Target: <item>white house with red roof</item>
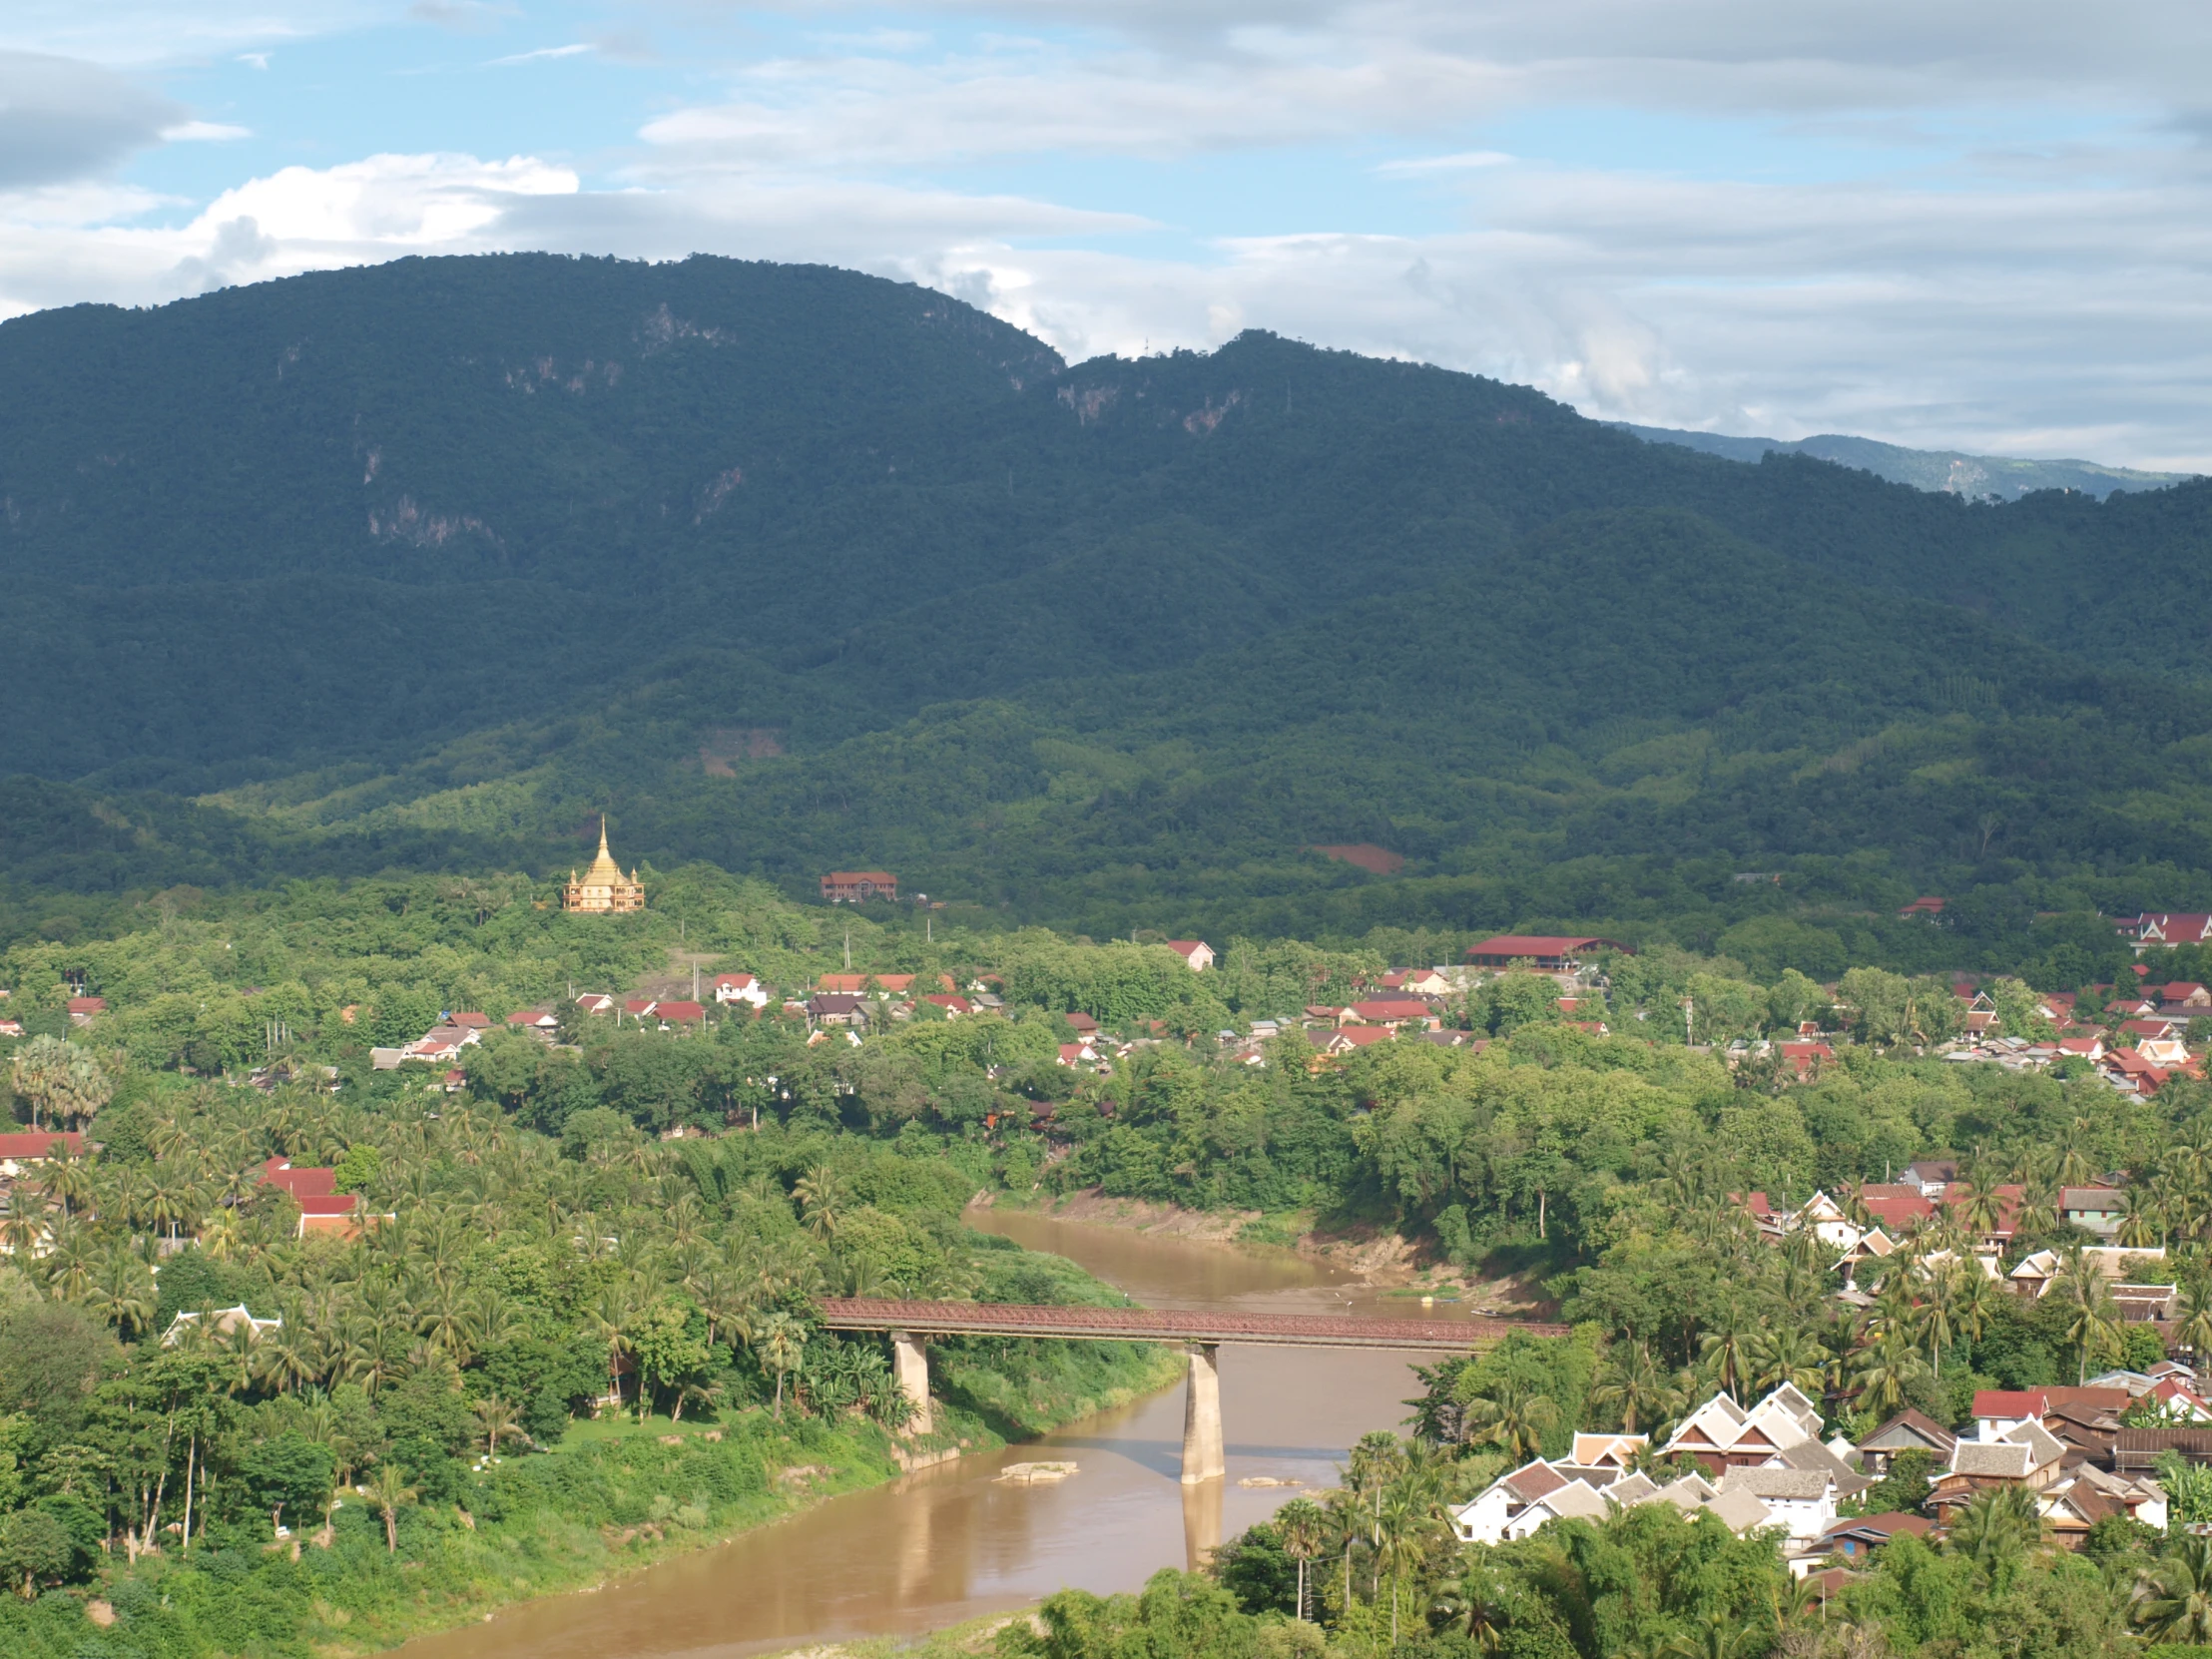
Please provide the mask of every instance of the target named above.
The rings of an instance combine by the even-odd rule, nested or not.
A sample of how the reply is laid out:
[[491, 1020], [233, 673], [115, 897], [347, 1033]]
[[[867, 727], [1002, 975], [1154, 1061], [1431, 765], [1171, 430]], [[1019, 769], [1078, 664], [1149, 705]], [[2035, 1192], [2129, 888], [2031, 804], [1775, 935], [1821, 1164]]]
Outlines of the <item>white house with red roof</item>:
[[1203, 971], [1215, 964], [1216, 954], [1204, 940], [1167, 940], [1167, 947], [1179, 954], [1194, 971]]
[[768, 988], [752, 973], [726, 973], [717, 976], [713, 982], [714, 997], [718, 1004], [746, 1003], [757, 1009], [765, 1008], [770, 998]]

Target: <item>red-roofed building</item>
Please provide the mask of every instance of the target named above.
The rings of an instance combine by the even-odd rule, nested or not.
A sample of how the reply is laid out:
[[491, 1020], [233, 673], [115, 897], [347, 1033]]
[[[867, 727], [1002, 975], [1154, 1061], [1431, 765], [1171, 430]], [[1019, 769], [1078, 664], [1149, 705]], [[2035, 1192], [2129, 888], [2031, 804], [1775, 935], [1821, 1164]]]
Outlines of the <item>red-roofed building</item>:
[[654, 1014], [658, 1003], [652, 998], [631, 998], [623, 1000], [622, 1009], [624, 1016], [641, 1021]]
[[699, 1024], [705, 1020], [705, 1008], [700, 1002], [688, 1000], [673, 1000], [656, 1003], [655, 1015], [665, 1025]]
[[262, 1165], [262, 1181], [299, 1198], [312, 1196], [325, 1197], [335, 1193], [335, 1173], [332, 1167], [294, 1167], [281, 1157], [272, 1157]]
[[757, 1008], [764, 1008], [769, 1000], [768, 989], [752, 973], [730, 973], [719, 975], [714, 981], [715, 1000], [720, 1004], [746, 1002]]
[[79, 1132], [27, 1131], [0, 1135], [0, 1188], [11, 1184], [32, 1166], [44, 1163], [54, 1157], [58, 1148], [73, 1158], [83, 1156], [85, 1138]]
[[461, 1028], [481, 1030], [489, 1029], [492, 1023], [488, 1016], [480, 1012], [465, 1011], [453, 1013], [447, 1016], [445, 1023]]
[[557, 1027], [557, 1016], [549, 1009], [520, 1009], [510, 1012], [506, 1017], [506, 1024], [512, 1028], [552, 1033]]
[[1802, 1080], [1812, 1077], [1816, 1072], [1833, 1064], [1836, 1059], [1835, 1051], [1827, 1042], [1817, 1041], [1786, 1041], [1776, 1045], [1780, 1058]]
[[1215, 964], [1216, 954], [1208, 943], [1202, 940], [1188, 939], [1167, 940], [1167, 947], [1182, 956], [1193, 971], [1203, 971]]
[[824, 899], [830, 902], [863, 902], [872, 898], [896, 899], [897, 895], [897, 878], [888, 872], [878, 871], [833, 871], [821, 877], [821, 891]]
[[1437, 1017], [1429, 1004], [1417, 998], [1386, 998], [1353, 1003], [1349, 1011], [1357, 1019], [1365, 1023], [1397, 1025], [1437, 1023]]
[[2157, 988], [2161, 1003], [2168, 1006], [2180, 1006], [2196, 1009], [2212, 1009], [2212, 991], [2200, 983], [2189, 981], [2174, 981]]
[[306, 1195], [297, 1200], [300, 1214], [295, 1237], [303, 1238], [312, 1233], [327, 1233], [347, 1240], [360, 1234], [362, 1220], [391, 1220], [391, 1216], [365, 1216], [360, 1213], [361, 1201], [356, 1194]]
[[1086, 1040], [1095, 1035], [1100, 1028], [1097, 1020], [1088, 1014], [1079, 1010], [1071, 1012], [1064, 1016], [1067, 1024], [1077, 1033], [1079, 1038]]
[[943, 1008], [948, 1018], [956, 1018], [972, 1012], [972, 1006], [964, 997], [949, 993], [929, 993], [919, 1000]]
[[79, 996], [68, 999], [66, 1010], [72, 1022], [79, 1025], [89, 1024], [97, 1016], [107, 1010], [107, 1004], [104, 998], [96, 996]]
[[1925, 916], [1933, 918], [1942, 913], [1948, 901], [1942, 896], [1923, 895], [1898, 911], [1900, 917]]
[[1498, 935], [1470, 947], [1466, 954], [1473, 966], [1503, 969], [1519, 961], [1532, 961], [1540, 971], [1559, 972], [1578, 967], [1583, 959], [1605, 950], [1633, 955], [1633, 949], [1620, 941], [1589, 935]]
[[2146, 912], [2119, 926], [2142, 944], [2178, 945], [2184, 943], [2201, 943], [2212, 938], [2212, 913]]
[[1869, 1213], [1881, 1228], [1894, 1235], [1935, 1212], [1935, 1204], [1923, 1194], [1918, 1185], [1905, 1184], [1866, 1183], [1857, 1192]]
[[616, 1006], [615, 1000], [607, 994], [586, 992], [575, 997], [575, 1005], [587, 1014], [605, 1014], [613, 1011]]

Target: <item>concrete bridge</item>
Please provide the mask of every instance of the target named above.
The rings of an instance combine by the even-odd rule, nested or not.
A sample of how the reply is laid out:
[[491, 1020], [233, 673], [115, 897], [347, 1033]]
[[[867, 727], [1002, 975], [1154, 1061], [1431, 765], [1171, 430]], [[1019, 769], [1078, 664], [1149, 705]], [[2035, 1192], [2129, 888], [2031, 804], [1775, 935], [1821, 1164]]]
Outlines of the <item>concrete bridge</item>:
[[983, 1336], [1049, 1340], [1174, 1342], [1187, 1345], [1190, 1354], [1181, 1480], [1192, 1485], [1222, 1476], [1226, 1469], [1218, 1375], [1218, 1348], [1225, 1343], [1287, 1347], [1376, 1349], [1446, 1354], [1465, 1353], [1494, 1343], [1513, 1330], [1544, 1338], [1567, 1335], [1566, 1326], [1488, 1319], [1465, 1320], [1383, 1319], [862, 1299], [823, 1299], [819, 1304], [823, 1325], [831, 1330], [881, 1332], [891, 1336], [898, 1384], [915, 1409], [914, 1424], [925, 1433], [931, 1425], [924, 1338], [950, 1336]]

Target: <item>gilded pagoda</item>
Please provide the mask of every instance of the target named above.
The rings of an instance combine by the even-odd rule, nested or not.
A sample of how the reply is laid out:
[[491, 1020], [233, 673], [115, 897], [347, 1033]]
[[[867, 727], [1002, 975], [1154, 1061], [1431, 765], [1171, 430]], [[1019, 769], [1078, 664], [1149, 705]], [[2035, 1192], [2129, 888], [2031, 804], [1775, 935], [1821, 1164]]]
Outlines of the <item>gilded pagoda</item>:
[[644, 903], [643, 887], [634, 869], [627, 876], [612, 857], [608, 846], [606, 821], [603, 815], [601, 838], [597, 855], [587, 870], [579, 877], [573, 869], [564, 892], [564, 910], [572, 912], [597, 913], [621, 913], [642, 910]]

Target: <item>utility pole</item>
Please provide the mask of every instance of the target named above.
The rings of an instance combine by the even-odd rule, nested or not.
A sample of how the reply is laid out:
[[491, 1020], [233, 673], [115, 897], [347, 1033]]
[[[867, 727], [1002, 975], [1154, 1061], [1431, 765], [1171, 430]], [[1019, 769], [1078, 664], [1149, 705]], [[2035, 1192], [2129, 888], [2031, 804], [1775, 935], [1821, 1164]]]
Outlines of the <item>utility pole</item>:
[[849, 926], [847, 924], [843, 937], [843, 965], [846, 972], [851, 971]]

